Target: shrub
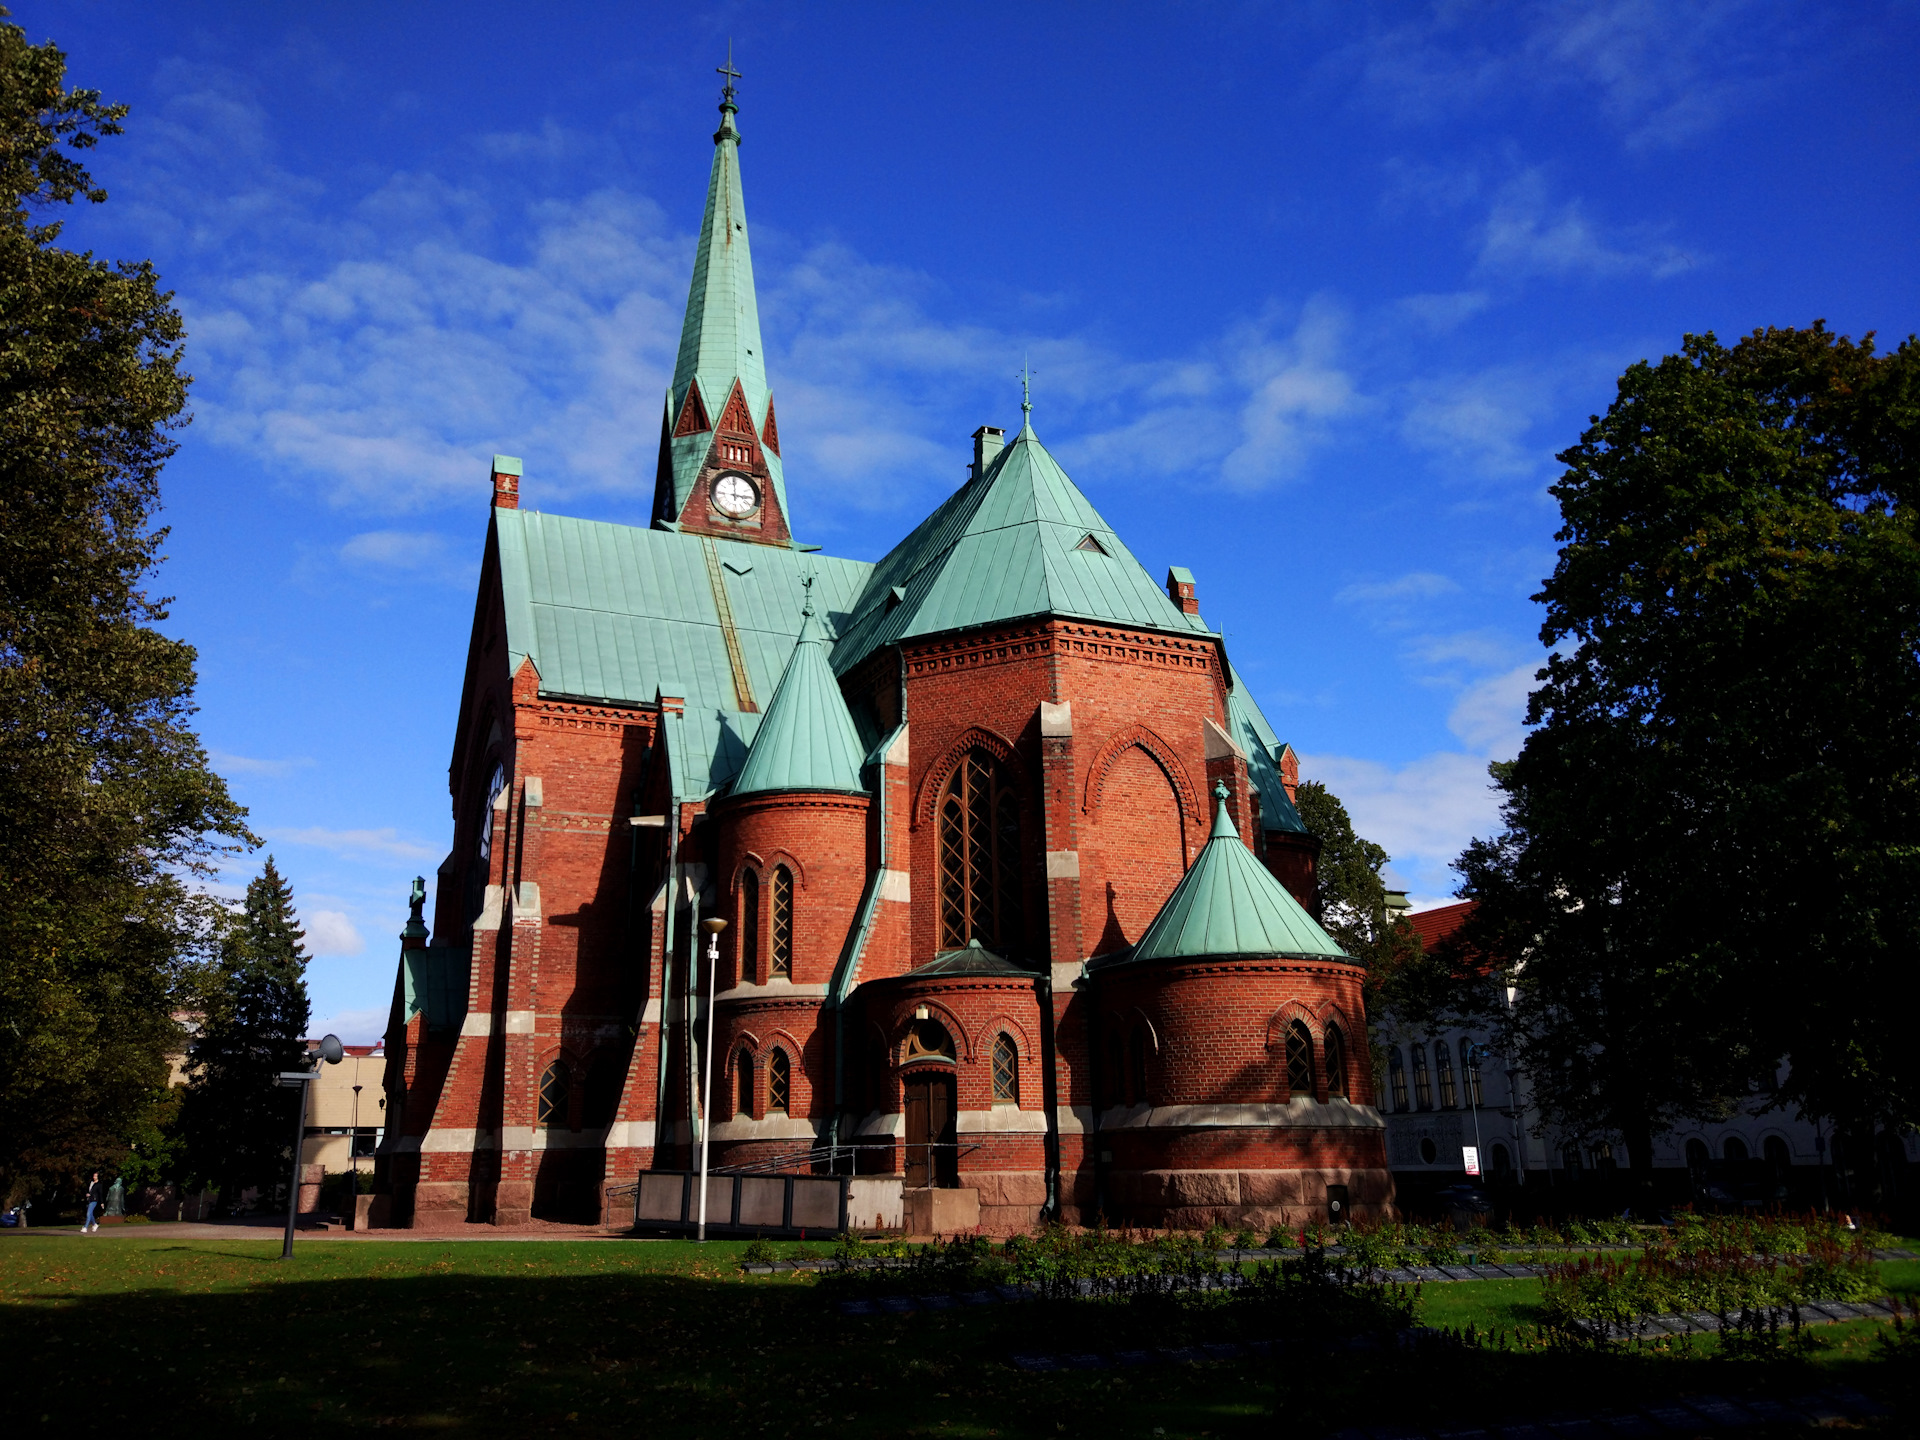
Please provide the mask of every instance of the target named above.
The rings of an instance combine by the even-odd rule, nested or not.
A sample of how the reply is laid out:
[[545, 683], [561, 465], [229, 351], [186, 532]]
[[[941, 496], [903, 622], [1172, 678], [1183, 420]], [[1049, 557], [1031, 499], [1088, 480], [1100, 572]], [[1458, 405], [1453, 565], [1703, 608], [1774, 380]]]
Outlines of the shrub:
[[774, 1264], [777, 1258], [773, 1246], [759, 1234], [742, 1251], [739, 1263], [743, 1266], [768, 1265]]

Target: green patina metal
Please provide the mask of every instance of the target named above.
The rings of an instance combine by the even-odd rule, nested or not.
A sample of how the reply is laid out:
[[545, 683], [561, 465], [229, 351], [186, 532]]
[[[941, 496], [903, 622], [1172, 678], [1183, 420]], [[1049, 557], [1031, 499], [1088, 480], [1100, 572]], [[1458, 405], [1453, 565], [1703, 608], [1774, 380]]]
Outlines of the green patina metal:
[[[970, 480], [876, 565], [833, 654], [834, 670], [843, 675], [877, 649], [899, 641], [1033, 616], [1052, 615], [1186, 634], [1209, 634], [1203, 622], [1180, 612], [1044, 447], [1029, 425], [976, 477]], [[1100, 551], [1078, 548], [1089, 534], [1097, 540]]]
[[1226, 809], [1226, 787], [1216, 787], [1216, 816], [1209, 842], [1133, 949], [1110, 964], [1228, 956], [1350, 958], [1242, 842]]
[[732, 795], [789, 791], [828, 791], [865, 792], [860, 780], [865, 751], [827, 658], [827, 644], [809, 604], [804, 613], [801, 630], [778, 686], [759, 723], [749, 753], [732, 786]]
[[1228, 698], [1229, 733], [1246, 753], [1249, 776], [1261, 797], [1261, 825], [1264, 830], [1306, 834], [1306, 829], [1287, 794], [1278, 764], [1283, 747], [1237, 672], [1230, 668], [1231, 687]]
[[415, 1014], [423, 1014], [426, 1029], [438, 1033], [457, 1031], [466, 1018], [470, 976], [470, 958], [467, 950], [440, 946], [401, 950], [404, 1018], [410, 1020]]
[[[697, 384], [702, 405], [710, 422], [716, 423], [737, 379], [757, 432], [764, 435], [771, 397], [767, 384], [738, 153], [741, 136], [735, 124], [736, 111], [730, 86], [722, 102], [707, 197], [673, 381], [666, 400], [669, 432], [679, 418], [690, 388]], [[670, 522], [682, 513], [711, 445], [711, 433], [703, 431], [669, 440], [669, 460], [674, 486], [671, 512], [655, 519]], [[789, 515], [781, 458], [769, 448], [764, 455], [782, 514]]]

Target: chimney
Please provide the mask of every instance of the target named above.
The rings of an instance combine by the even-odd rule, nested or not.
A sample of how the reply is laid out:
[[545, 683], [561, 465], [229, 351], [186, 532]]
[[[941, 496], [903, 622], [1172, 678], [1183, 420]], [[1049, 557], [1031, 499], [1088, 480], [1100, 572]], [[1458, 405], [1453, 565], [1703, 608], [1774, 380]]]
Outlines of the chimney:
[[1005, 446], [1003, 427], [983, 426], [973, 433], [974, 455], [971, 478], [979, 478]]
[[495, 454], [492, 461], [493, 504], [494, 508], [517, 509], [519, 502], [518, 492], [522, 469], [522, 462], [519, 458]]
[[1184, 567], [1174, 566], [1169, 569], [1166, 582], [1167, 595], [1184, 615], [1197, 615], [1199, 610], [1194, 579], [1190, 571]]

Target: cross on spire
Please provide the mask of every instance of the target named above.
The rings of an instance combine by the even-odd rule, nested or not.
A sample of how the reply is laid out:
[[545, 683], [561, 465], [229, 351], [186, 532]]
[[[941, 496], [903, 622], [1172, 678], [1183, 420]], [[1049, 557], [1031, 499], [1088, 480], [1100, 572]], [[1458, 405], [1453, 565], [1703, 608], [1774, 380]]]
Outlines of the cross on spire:
[[723, 89], [723, 105], [729, 106], [734, 103], [736, 92], [733, 82], [741, 78], [741, 73], [733, 68], [732, 41], [729, 36], [728, 60], [725, 66], [716, 69], [716, 73], [726, 77], [727, 82]]
[[1021, 381], [1023, 394], [1022, 407], [1023, 415], [1030, 417], [1032, 409], [1030, 389], [1030, 382], [1033, 377], [1033, 373], [1023, 358], [1023, 369], [1017, 377]]

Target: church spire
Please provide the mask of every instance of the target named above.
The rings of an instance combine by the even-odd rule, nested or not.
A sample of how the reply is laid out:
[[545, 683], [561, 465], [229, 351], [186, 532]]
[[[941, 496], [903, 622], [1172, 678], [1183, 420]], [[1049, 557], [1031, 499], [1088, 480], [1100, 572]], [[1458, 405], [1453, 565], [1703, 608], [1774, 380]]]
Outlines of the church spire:
[[741, 179], [735, 81], [741, 77], [730, 61], [716, 72], [724, 77], [707, 197], [673, 381], [667, 394], [657, 475], [654, 520], [663, 526], [782, 545], [791, 544], [777, 427], [765, 369]]

